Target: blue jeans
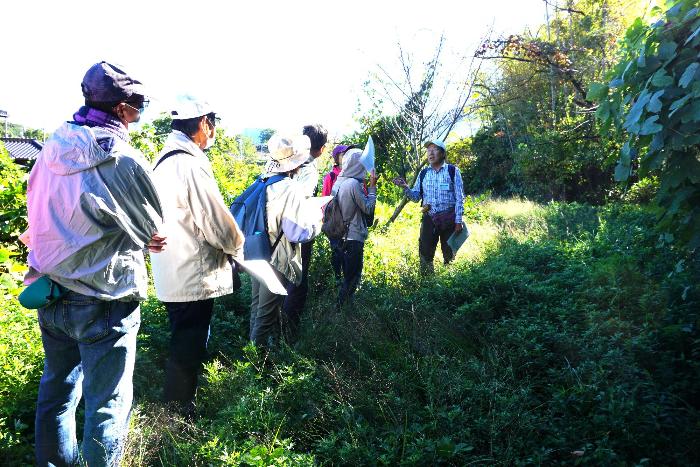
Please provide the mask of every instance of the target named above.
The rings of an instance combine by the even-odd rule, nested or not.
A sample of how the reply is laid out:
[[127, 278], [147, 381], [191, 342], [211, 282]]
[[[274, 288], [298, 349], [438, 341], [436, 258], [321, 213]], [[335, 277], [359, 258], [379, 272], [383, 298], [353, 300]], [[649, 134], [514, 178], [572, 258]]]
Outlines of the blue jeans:
[[76, 436], [75, 412], [81, 397], [85, 396], [85, 420], [82, 445], [82, 460], [91, 467], [118, 465], [128, 430], [128, 423], [133, 397], [132, 381], [136, 348], [136, 338], [140, 323], [139, 302], [104, 301], [73, 292], [69, 292], [53, 305], [37, 310], [45, 356], [44, 371], [40, 383], [36, 414], [36, 459], [39, 466], [54, 466], [76, 465], [80, 459]]

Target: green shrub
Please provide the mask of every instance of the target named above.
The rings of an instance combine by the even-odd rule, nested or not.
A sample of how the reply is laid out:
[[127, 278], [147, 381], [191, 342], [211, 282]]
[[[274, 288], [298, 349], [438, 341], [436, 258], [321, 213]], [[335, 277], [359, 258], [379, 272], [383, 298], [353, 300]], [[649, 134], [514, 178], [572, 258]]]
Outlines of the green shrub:
[[0, 141], [0, 245], [14, 249], [24, 251], [24, 245], [18, 241], [19, 235], [25, 231], [27, 226], [26, 193], [27, 180], [28, 176], [24, 169], [15, 164]]
[[[154, 297], [144, 303], [135, 378], [136, 403], [125, 464], [132, 465], [501, 465], [586, 465], [693, 464], [699, 460], [700, 356], [700, 264], [689, 253], [659, 246], [653, 209], [629, 204], [612, 204], [604, 207], [576, 204], [483, 200], [477, 203], [469, 225], [472, 235], [451, 267], [438, 266], [436, 276], [422, 279], [417, 272], [418, 205], [409, 205], [394, 224], [385, 229], [373, 229], [366, 247], [364, 275], [353, 312], [332, 312], [335, 292], [326, 239], [317, 238], [301, 339], [295, 349], [285, 348], [266, 356], [247, 344], [248, 283], [239, 294], [216, 300], [209, 359], [197, 395], [198, 416], [190, 422], [165, 409], [159, 401], [169, 335], [165, 309]], [[0, 322], [0, 329], [17, 351], [15, 360], [29, 369], [11, 385], [27, 412], [3, 402], [5, 418], [2, 439], [18, 440], [6, 451], [19, 460], [31, 450], [31, 412], [40, 370], [40, 350], [15, 344], [28, 339], [38, 345], [37, 329], [25, 314]], [[378, 216], [390, 215], [391, 206], [379, 205]]]
[[33, 457], [31, 443], [33, 439], [34, 413], [39, 379], [41, 375], [43, 364], [43, 349], [35, 311], [22, 309], [14, 298], [0, 297], [0, 392], [0, 454], [3, 465], [16, 465], [22, 463], [31, 464]]

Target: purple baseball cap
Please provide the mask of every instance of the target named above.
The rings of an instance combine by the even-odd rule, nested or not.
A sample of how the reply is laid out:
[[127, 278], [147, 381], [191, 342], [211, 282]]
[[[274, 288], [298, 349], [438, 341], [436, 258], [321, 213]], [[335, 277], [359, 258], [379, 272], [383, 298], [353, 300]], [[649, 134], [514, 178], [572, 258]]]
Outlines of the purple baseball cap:
[[347, 151], [350, 147], [349, 145], [338, 145], [333, 149], [332, 154], [333, 158], [334, 157], [342, 153]]
[[86, 100], [97, 103], [110, 103], [122, 101], [134, 95], [140, 95], [145, 97], [144, 90], [142, 83], [126, 74], [125, 72], [117, 67], [106, 62], [102, 61], [91, 66], [85, 75], [81, 84], [82, 92]]

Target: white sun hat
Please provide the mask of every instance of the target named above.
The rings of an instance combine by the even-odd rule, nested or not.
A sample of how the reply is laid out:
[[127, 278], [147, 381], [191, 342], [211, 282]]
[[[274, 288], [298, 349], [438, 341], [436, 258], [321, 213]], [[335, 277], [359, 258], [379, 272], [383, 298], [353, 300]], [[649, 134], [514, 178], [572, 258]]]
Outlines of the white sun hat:
[[178, 96], [171, 110], [171, 115], [174, 120], [185, 120], [200, 117], [208, 114], [214, 112], [212, 106], [207, 102], [205, 100], [199, 99], [191, 95], [181, 95], [183, 96]]
[[305, 162], [310, 158], [310, 153], [311, 143], [309, 137], [305, 135], [296, 135], [292, 136], [276, 133], [268, 141], [269, 156], [265, 168], [265, 172], [270, 173], [284, 173], [295, 169]]

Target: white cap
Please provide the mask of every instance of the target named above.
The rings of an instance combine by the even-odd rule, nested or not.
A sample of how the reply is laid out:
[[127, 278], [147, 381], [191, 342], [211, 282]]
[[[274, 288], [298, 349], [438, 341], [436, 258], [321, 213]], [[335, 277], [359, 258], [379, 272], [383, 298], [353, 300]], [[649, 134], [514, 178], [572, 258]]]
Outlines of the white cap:
[[444, 151], [442, 152], [446, 152], [446, 146], [444, 141], [435, 139], [437, 140], [429, 140], [425, 142], [423, 146], [426, 148], [431, 144], [434, 144], [439, 147]]
[[184, 95], [178, 97], [171, 111], [171, 115], [174, 120], [185, 120], [200, 117], [208, 114], [214, 112], [213, 108], [206, 101], [198, 99], [190, 95]]

